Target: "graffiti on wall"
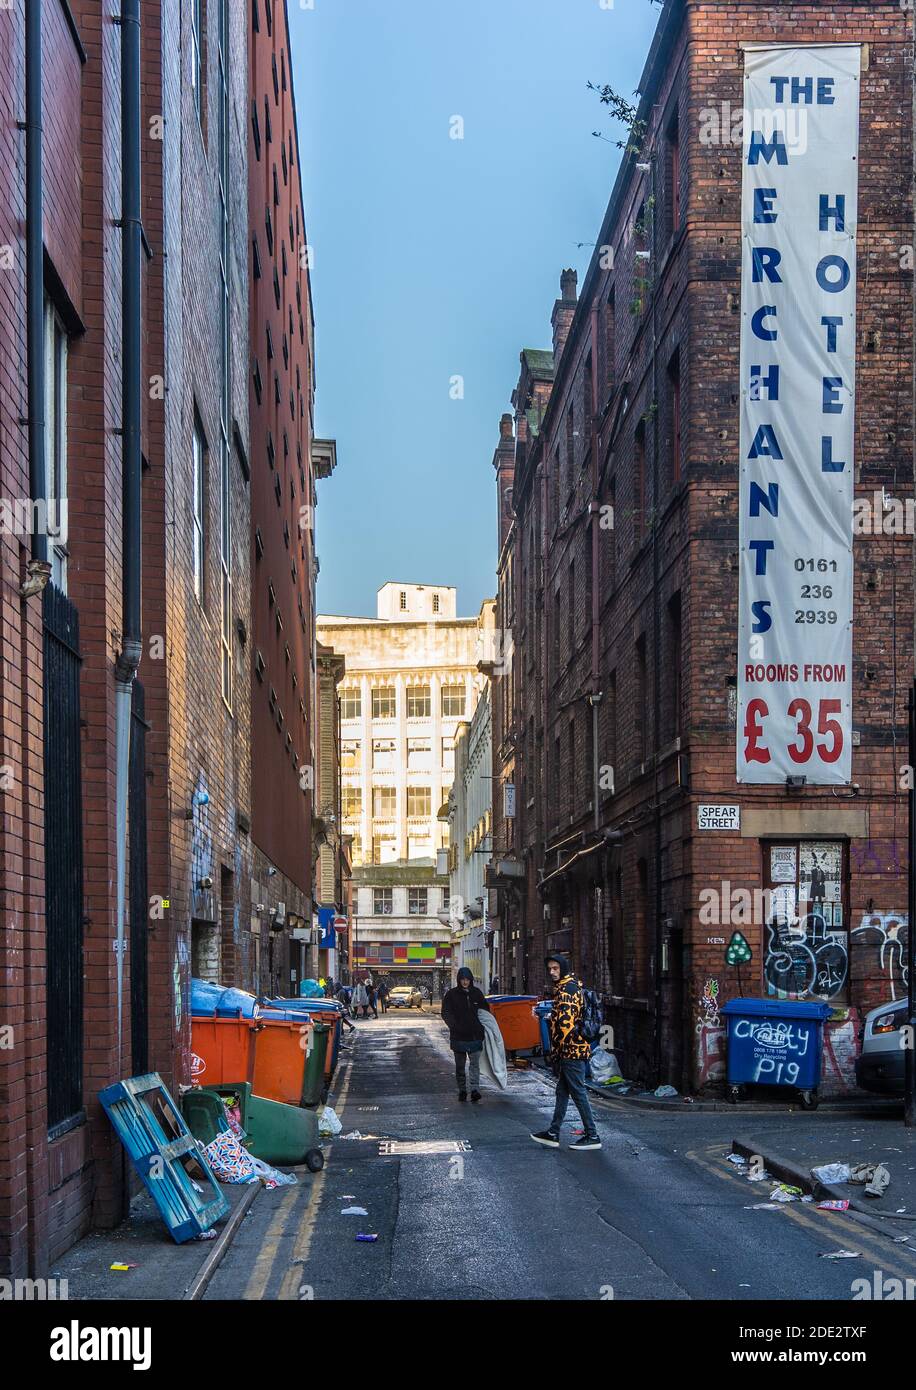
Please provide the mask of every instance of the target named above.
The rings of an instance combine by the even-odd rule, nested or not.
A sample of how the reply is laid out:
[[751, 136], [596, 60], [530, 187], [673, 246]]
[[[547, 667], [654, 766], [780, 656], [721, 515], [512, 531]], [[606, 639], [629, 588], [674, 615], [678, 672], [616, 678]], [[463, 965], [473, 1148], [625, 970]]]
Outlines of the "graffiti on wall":
[[824, 1096], [847, 1093], [855, 1086], [855, 1061], [858, 1054], [857, 1033], [859, 1013], [853, 1008], [836, 1011], [838, 1015], [827, 1021], [824, 1028], [821, 1081], [819, 1089]]
[[877, 948], [879, 969], [886, 975], [892, 1001], [904, 997], [908, 988], [908, 976], [906, 954], [906, 935], [909, 917], [906, 912], [878, 912], [865, 912], [860, 924], [852, 933], [857, 937], [865, 937], [866, 944], [872, 944]]
[[812, 911], [793, 921], [781, 915], [766, 925], [768, 934], [764, 970], [769, 993], [800, 998], [810, 995], [828, 999], [843, 991], [848, 973], [848, 955], [845, 931], [831, 930], [820, 911]]
[[720, 1026], [720, 1020], [718, 1008], [719, 983], [717, 979], [709, 978], [705, 982], [703, 992], [700, 999], [701, 1025]]
[[718, 1001], [720, 987], [717, 979], [707, 977], [699, 1001], [698, 1020], [696, 1025], [697, 1043], [697, 1080], [700, 1087], [725, 1076], [725, 1052], [726, 1032], [720, 1020]]

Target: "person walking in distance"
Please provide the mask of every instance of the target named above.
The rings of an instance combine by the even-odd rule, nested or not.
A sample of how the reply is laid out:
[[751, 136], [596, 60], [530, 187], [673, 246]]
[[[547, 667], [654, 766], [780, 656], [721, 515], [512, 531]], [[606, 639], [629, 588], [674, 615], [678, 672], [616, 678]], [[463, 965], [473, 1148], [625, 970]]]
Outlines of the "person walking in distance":
[[388, 985], [384, 980], [380, 980], [377, 987], [377, 995], [378, 1001], [381, 1005], [383, 1014], [387, 1014], [388, 1010], [388, 1000], [390, 991]]
[[489, 1007], [480, 989], [475, 986], [473, 972], [467, 967], [461, 967], [457, 973], [457, 985], [446, 992], [442, 1004], [442, 1017], [449, 1029], [450, 1045], [454, 1053], [458, 1098], [462, 1103], [467, 1100], [467, 1072], [470, 1071], [471, 1101], [476, 1103], [482, 1098], [479, 1089], [480, 1055], [483, 1049], [484, 1030], [477, 1017], [478, 1010], [482, 1008], [490, 1012]]
[[355, 1017], [359, 1017], [361, 1009], [363, 1018], [368, 1017], [368, 994], [365, 984], [361, 981], [357, 981], [353, 988], [351, 998], [351, 1007]]
[[569, 1147], [577, 1152], [602, 1148], [585, 1086], [585, 1069], [592, 1049], [580, 1031], [585, 1009], [585, 1002], [582, 983], [571, 971], [564, 956], [548, 956], [544, 962], [553, 988], [553, 1008], [548, 1020], [551, 1059], [557, 1076], [556, 1097], [553, 1118], [547, 1130], [530, 1134], [534, 1141], [552, 1148], [559, 1148], [561, 1127], [571, 1098], [581, 1118], [584, 1134]]

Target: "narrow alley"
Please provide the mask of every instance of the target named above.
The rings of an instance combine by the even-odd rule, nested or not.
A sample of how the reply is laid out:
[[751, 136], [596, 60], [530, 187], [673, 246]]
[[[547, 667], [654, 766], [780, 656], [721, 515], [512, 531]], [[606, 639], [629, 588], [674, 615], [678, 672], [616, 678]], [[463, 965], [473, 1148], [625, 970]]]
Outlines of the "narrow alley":
[[[531, 1129], [542, 1129], [553, 1108], [553, 1079], [540, 1070], [512, 1072], [506, 1093], [487, 1088], [479, 1105], [458, 1103], [446, 1033], [438, 1016], [410, 1011], [361, 1022], [329, 1097], [342, 1122], [342, 1135], [327, 1147], [326, 1167], [314, 1178], [301, 1169], [299, 1187], [262, 1193], [205, 1293], [205, 1299], [283, 1300], [312, 1299], [651, 1299], [794, 1300], [806, 1281], [817, 1281], [820, 1298], [846, 1300], [864, 1261], [825, 1261], [820, 1254], [846, 1245], [900, 1279], [916, 1277], [916, 1253], [862, 1228], [841, 1213], [824, 1213], [795, 1202], [773, 1212], [747, 1208], [766, 1199], [770, 1185], [748, 1183], [725, 1158], [736, 1128], [732, 1113], [628, 1113], [597, 1102], [596, 1113], [604, 1147], [597, 1153], [570, 1154], [564, 1149], [548, 1152], [529, 1140]], [[357, 1233], [378, 1234], [375, 1243], [356, 1242]], [[367, 1216], [340, 1214], [351, 1206], [366, 1208]]]

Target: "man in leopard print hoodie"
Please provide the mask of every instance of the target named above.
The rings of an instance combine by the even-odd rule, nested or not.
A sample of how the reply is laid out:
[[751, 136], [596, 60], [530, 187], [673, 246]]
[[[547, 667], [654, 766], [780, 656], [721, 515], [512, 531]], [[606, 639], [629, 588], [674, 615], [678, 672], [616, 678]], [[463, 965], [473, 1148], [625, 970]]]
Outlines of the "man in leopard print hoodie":
[[545, 963], [553, 988], [553, 1008], [548, 1021], [552, 1057], [557, 1074], [556, 1100], [553, 1118], [547, 1130], [531, 1134], [532, 1140], [548, 1147], [558, 1148], [560, 1131], [571, 1098], [581, 1117], [584, 1133], [570, 1148], [576, 1151], [600, 1150], [601, 1144], [585, 1085], [585, 1069], [591, 1050], [589, 1043], [579, 1033], [585, 1004], [580, 980], [571, 972], [567, 960], [561, 956], [547, 956]]

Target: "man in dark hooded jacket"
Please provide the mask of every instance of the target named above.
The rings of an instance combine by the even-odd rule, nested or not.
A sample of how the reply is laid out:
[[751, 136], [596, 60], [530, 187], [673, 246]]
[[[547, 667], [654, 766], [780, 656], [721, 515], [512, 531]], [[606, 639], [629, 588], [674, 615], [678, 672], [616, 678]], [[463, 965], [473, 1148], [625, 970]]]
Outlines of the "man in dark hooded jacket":
[[442, 1002], [442, 1017], [449, 1029], [451, 1047], [454, 1053], [459, 1102], [467, 1101], [467, 1069], [470, 1060], [471, 1102], [480, 1101], [479, 1080], [480, 1054], [483, 1048], [484, 1030], [477, 1017], [480, 1008], [490, 1011], [482, 992], [475, 985], [472, 971], [464, 966], [457, 971], [457, 985], [446, 992]]
[[531, 1134], [532, 1139], [548, 1147], [558, 1148], [560, 1131], [571, 1097], [581, 1117], [584, 1133], [570, 1148], [579, 1151], [601, 1149], [601, 1143], [585, 1086], [585, 1067], [591, 1053], [590, 1043], [579, 1034], [585, 1004], [582, 984], [571, 971], [567, 960], [561, 956], [547, 956], [545, 963], [553, 989], [553, 1008], [548, 1020], [551, 1054], [557, 1074], [556, 1100], [553, 1118], [547, 1130]]

